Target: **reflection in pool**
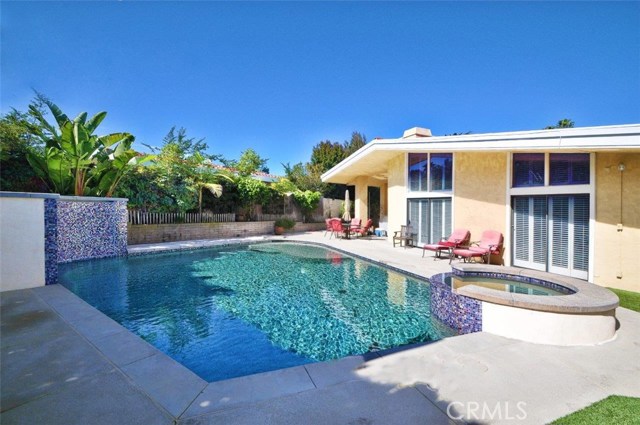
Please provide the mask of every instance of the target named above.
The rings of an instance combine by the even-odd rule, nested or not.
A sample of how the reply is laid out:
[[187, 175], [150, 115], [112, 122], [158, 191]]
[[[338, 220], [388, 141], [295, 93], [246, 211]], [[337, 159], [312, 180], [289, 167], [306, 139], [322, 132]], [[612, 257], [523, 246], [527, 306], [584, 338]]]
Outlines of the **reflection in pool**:
[[60, 269], [60, 282], [83, 299], [208, 381], [224, 379], [414, 343], [436, 340], [456, 333], [432, 316], [429, 284], [361, 260], [317, 246], [288, 243], [261, 243], [173, 253], [87, 261], [65, 264]]

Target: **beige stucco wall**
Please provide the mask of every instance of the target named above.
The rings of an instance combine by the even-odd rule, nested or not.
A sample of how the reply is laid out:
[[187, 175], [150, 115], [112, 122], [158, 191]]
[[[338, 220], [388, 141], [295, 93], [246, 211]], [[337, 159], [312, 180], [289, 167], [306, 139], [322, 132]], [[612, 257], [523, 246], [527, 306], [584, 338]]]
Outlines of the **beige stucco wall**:
[[40, 198], [23, 198], [1, 197], [0, 202], [0, 291], [37, 287], [45, 285], [45, 256], [44, 199]]
[[[596, 219], [594, 241], [594, 284], [640, 292], [640, 262], [637, 257], [640, 252], [640, 153], [597, 153], [596, 158]], [[620, 162], [626, 166], [622, 173], [617, 169]]]
[[387, 185], [383, 181], [366, 176], [360, 176], [351, 183], [355, 185], [355, 212], [355, 217], [361, 218], [363, 221], [370, 217], [368, 209], [368, 186], [380, 187], [381, 207], [380, 216], [386, 215], [387, 193]]
[[407, 206], [406, 197], [407, 193], [406, 182], [406, 173], [405, 154], [401, 154], [389, 161], [388, 166], [387, 208], [388, 214], [388, 238], [390, 242], [394, 231], [400, 230], [400, 226], [406, 224], [407, 218]]
[[479, 240], [484, 230], [496, 230], [502, 232], [505, 237], [505, 244], [502, 259], [493, 258], [491, 263], [498, 264], [501, 259], [503, 264], [508, 264], [509, 256], [510, 249], [506, 241], [508, 204], [506, 192], [507, 188], [506, 173], [508, 156], [507, 152], [491, 153], [470, 153], [463, 152], [454, 154], [454, 207], [453, 228], [466, 228], [470, 230], [472, 242]]

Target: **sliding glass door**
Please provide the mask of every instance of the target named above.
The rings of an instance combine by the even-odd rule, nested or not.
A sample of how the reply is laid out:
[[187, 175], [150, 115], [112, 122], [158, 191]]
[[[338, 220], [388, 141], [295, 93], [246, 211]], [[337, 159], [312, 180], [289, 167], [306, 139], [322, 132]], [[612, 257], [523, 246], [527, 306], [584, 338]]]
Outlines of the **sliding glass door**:
[[553, 196], [518, 196], [512, 198], [513, 208], [513, 265], [522, 267], [552, 272], [584, 279], [588, 279], [589, 239], [589, 195], [555, 195]]
[[422, 244], [433, 243], [449, 236], [451, 232], [451, 198], [425, 198], [421, 199], [409, 199], [408, 204], [408, 220], [414, 231], [417, 235], [417, 244]]

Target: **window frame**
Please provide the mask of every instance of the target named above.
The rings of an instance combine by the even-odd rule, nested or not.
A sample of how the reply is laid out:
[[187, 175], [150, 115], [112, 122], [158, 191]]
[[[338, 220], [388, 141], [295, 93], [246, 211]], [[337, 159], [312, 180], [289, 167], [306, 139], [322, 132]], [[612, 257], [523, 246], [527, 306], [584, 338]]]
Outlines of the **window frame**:
[[[406, 191], [409, 198], [420, 197], [420, 198], [441, 197], [445, 197], [452, 196], [454, 185], [454, 176], [455, 156], [453, 152], [408, 152], [406, 158], [405, 166], [406, 186]], [[451, 169], [450, 176], [451, 188], [449, 189], [437, 190], [432, 190], [431, 165], [432, 155], [449, 155], [451, 159]], [[427, 179], [426, 183], [426, 187], [421, 186], [419, 190], [412, 190], [410, 170], [410, 161], [411, 155], [426, 155], [426, 161], [427, 165], [426, 174]], [[445, 177], [444, 181], [446, 181], [446, 174]]]

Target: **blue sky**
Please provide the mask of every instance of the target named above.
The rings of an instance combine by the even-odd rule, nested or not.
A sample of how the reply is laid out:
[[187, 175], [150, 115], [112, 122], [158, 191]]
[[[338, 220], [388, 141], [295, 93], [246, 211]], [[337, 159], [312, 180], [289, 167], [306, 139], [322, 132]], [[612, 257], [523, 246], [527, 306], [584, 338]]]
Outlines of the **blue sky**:
[[307, 162], [313, 146], [322, 140], [345, 141], [356, 130], [368, 137], [400, 137], [404, 129], [416, 126], [429, 127], [435, 135], [466, 131], [477, 133], [537, 129], [569, 117], [579, 126], [640, 123], [640, 3], [594, 2], [468, 2], [248, 2], [1, 2], [1, 110], [25, 109], [35, 89], [47, 95], [68, 114], [109, 112], [98, 132], [129, 131], [141, 142], [157, 146], [172, 125], [186, 127], [189, 136], [205, 137], [211, 151], [233, 159], [250, 146], [269, 161], [271, 172], [282, 173], [281, 162]]

